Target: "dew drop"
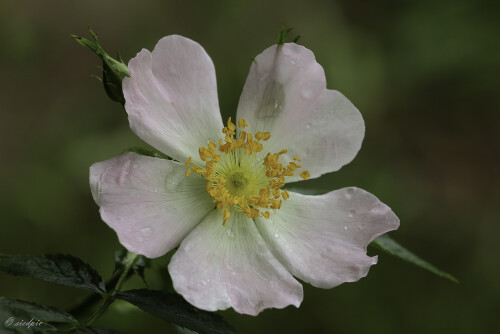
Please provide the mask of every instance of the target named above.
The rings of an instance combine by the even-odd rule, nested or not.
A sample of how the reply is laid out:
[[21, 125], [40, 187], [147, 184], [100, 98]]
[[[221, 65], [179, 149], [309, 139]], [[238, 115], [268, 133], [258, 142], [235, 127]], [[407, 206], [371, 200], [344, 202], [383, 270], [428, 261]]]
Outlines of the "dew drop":
[[375, 215], [383, 215], [387, 214], [387, 212], [391, 209], [385, 205], [381, 204], [381, 205], [376, 206], [368, 211], [371, 213]]
[[118, 181], [119, 184], [123, 184], [127, 182], [129, 173], [128, 171], [129, 167], [129, 164], [128, 164], [123, 167], [119, 176]]
[[348, 188], [345, 193], [345, 197], [348, 199], [351, 199], [354, 192], [354, 189], [352, 188]]
[[177, 74], [177, 70], [175, 66], [169, 66], [168, 69], [171, 75], [173, 75]]
[[294, 65], [296, 64], [296, 61], [293, 59], [291, 59], [290, 62], [293, 66]]
[[153, 191], [156, 193], [158, 193], [158, 190], [156, 189]]
[[136, 169], [138, 168], [138, 165], [137, 164], [133, 164], [133, 168]]
[[353, 218], [356, 212], [355, 210], [350, 210], [348, 216], [349, 218]]
[[277, 240], [279, 237], [280, 237], [278, 233], [275, 233], [274, 236]]
[[274, 109], [277, 109], [278, 107], [278, 100], [275, 100]]
[[310, 129], [311, 128], [311, 124], [306, 124], [306, 129]]
[[344, 226], [344, 230], [347, 231], [348, 229], [348, 227], [346, 226]]
[[141, 234], [144, 236], [148, 236], [152, 234], [153, 233], [153, 229], [150, 227], [145, 227], [141, 229], [140, 230]]
[[200, 282], [204, 285], [207, 285], [207, 282], [204, 280], [203, 280]]
[[320, 93], [322, 88], [320, 83], [312, 81], [308, 82], [306, 82], [302, 87], [301, 92], [301, 96], [306, 99], [312, 99], [316, 97]]

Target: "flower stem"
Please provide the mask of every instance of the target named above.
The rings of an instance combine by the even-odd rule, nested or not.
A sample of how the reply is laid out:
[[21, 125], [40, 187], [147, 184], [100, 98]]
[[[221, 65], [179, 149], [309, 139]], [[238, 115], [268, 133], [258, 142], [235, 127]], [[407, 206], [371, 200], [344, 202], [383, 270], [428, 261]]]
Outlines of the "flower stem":
[[129, 276], [128, 275], [130, 271], [133, 267], [138, 257], [138, 255], [132, 252], [128, 252], [125, 261], [125, 266], [116, 284], [110, 293], [106, 295], [106, 299], [99, 309], [94, 313], [86, 323], [86, 325], [92, 324], [97, 318], [101, 316], [108, 307], [114, 302], [115, 298], [114, 299], [115, 294], [119, 292], [123, 284]]
[[93, 314], [89, 320], [87, 320], [86, 325], [91, 325], [94, 321], [95, 320], [102, 315], [107, 308], [114, 300], [114, 298], [109, 295], [108, 296], [102, 306]]

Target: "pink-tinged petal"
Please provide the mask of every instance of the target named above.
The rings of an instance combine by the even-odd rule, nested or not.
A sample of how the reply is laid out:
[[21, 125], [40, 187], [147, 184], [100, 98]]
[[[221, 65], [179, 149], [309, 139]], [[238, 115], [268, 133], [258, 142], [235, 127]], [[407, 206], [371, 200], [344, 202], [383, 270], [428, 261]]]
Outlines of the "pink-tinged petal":
[[366, 247], [374, 239], [384, 233], [398, 228], [399, 220], [388, 206], [379, 201], [375, 196], [359, 188], [344, 188], [326, 194], [317, 196], [305, 195], [290, 192], [290, 198], [284, 202], [282, 208], [274, 213], [269, 220], [261, 218], [256, 219], [257, 227], [278, 258], [293, 275], [317, 287], [326, 288], [331, 288], [345, 282], [352, 282], [366, 276], [371, 265], [376, 264], [378, 258], [366, 256]]
[[[238, 105], [237, 118], [245, 118], [249, 124], [248, 130], [252, 132], [263, 131], [271, 131], [272, 137], [277, 137], [281, 131], [286, 132], [287, 126], [296, 122], [309, 120], [308, 111], [312, 110], [318, 97], [326, 88], [326, 82], [324, 70], [316, 61], [313, 53], [304, 47], [293, 43], [281, 45], [273, 45], [256, 57], [252, 64]], [[291, 120], [292, 116], [299, 119]]]
[[214, 204], [205, 189], [205, 181], [198, 175], [191, 175], [188, 179], [184, 175], [186, 168], [183, 164], [167, 160], [144, 156], [133, 153], [127, 153], [111, 159], [92, 165], [90, 169], [90, 183], [93, 196], [100, 209], [102, 219], [117, 233], [121, 244], [130, 251], [152, 258], [162, 256], [180, 243], [185, 236], [205, 217], [210, 210], [214, 210]]
[[[271, 153], [287, 147], [288, 151], [283, 157], [284, 162], [292, 161], [294, 156], [300, 156], [302, 169], [310, 172], [312, 178], [316, 178], [323, 174], [335, 171], [352, 161], [360, 149], [364, 136], [365, 127], [361, 114], [350, 101], [339, 92], [332, 90], [325, 90], [319, 97], [316, 105], [313, 109], [308, 123], [302, 123], [296, 122], [289, 131], [276, 138], [272, 143]], [[303, 180], [298, 174], [287, 179], [287, 183]]]
[[[303, 170], [308, 170], [313, 178], [339, 169], [353, 159], [359, 150], [364, 136], [364, 123], [360, 113], [347, 98], [337, 91], [327, 90], [323, 68], [317, 63], [313, 53], [305, 47], [291, 43], [279, 46], [275, 45], [267, 49], [255, 59], [252, 65], [239, 102], [237, 118], [245, 118], [249, 124], [249, 132], [270, 131], [272, 136], [265, 147], [265, 151], [278, 152], [285, 148], [289, 151], [283, 157], [284, 164], [292, 160], [294, 156], [300, 157]], [[287, 180], [287, 182], [301, 180], [299, 176]]]
[[182, 243], [169, 264], [169, 271], [172, 278], [175, 290], [194, 306], [209, 311], [221, 310], [232, 307], [239, 313], [254, 315], [267, 308], [282, 308], [288, 305], [299, 306], [303, 298], [302, 287], [273, 255], [257, 230], [254, 222], [243, 214], [238, 212], [233, 212], [227, 223], [226, 227], [222, 226], [222, 216], [218, 210], [209, 214], [200, 225], [195, 228]]
[[123, 90], [126, 102], [125, 108], [129, 116], [129, 120], [132, 130], [143, 140], [164, 153], [180, 161], [184, 161], [191, 155], [194, 161], [200, 163], [198, 156], [198, 147], [207, 145], [209, 140], [216, 141], [219, 137], [223, 126], [219, 110], [215, 71], [213, 62], [202, 47], [197, 43], [189, 39], [175, 35], [162, 38], [151, 53], [144, 49], [134, 58], [130, 60], [129, 65], [131, 77], [123, 79]]

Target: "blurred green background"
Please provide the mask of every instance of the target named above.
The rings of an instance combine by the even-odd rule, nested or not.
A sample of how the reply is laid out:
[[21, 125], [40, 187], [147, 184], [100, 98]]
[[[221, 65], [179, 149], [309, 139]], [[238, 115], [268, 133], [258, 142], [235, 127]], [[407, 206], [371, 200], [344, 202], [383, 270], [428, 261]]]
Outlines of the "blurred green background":
[[[235, 115], [236, 105], [253, 57], [275, 42], [281, 24], [295, 28], [291, 35], [302, 34], [301, 43], [313, 51], [326, 72], [328, 88], [342, 91], [362, 112], [367, 128], [363, 147], [354, 161], [337, 172], [308, 183], [308, 187], [322, 192], [354, 184], [371, 192], [388, 204], [401, 219], [401, 226], [392, 236], [411, 250], [458, 277], [462, 283], [456, 285], [382, 253], [367, 278], [326, 291], [305, 284], [305, 299], [300, 309], [267, 310], [257, 317], [240, 315], [231, 310], [220, 313], [243, 333], [497, 333], [500, 304], [500, 223], [500, 153], [500, 101], [499, 2], [453, 0], [391, 1], [298, 1], [294, 0], [264, 1], [8, 1], [0, 1], [0, 153], [0, 210], [1, 216], [0, 253], [31, 253], [64, 252], [83, 258], [108, 278], [113, 270], [113, 252], [121, 248], [113, 231], [101, 221], [88, 186], [88, 168], [92, 163], [114, 157], [130, 146], [146, 146], [131, 132], [122, 106], [109, 100], [93, 74], [100, 74], [98, 58], [70, 38], [71, 32], [88, 38], [88, 24], [97, 32], [105, 49], [111, 54], [120, 51], [126, 62], [142, 48], [152, 49], [161, 36], [177, 33], [199, 42], [213, 59], [217, 73], [220, 104], [224, 117]], [[84, 292], [0, 273], [0, 295], [13, 299], [22, 299], [68, 309], [84, 296]], [[175, 333], [175, 327], [118, 301], [94, 324], [128, 333]], [[146, 274], [151, 288], [161, 288], [168, 258], [160, 258]], [[141, 281], [132, 279], [124, 288], [143, 287]]]

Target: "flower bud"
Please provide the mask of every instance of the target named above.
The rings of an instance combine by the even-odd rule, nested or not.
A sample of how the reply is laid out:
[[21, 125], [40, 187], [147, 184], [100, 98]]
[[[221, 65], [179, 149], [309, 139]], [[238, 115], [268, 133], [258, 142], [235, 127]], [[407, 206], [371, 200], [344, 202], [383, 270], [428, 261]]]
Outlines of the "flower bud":
[[111, 99], [124, 105], [125, 101], [122, 89], [122, 81], [124, 77], [130, 76], [129, 69], [118, 54], [117, 60], [108, 55], [101, 47], [96, 34], [89, 28], [89, 31], [93, 38], [93, 42], [85, 38], [74, 35], [72, 36], [79, 44], [88, 48], [101, 58], [103, 65], [103, 75], [102, 80], [104, 88], [107, 94]]

